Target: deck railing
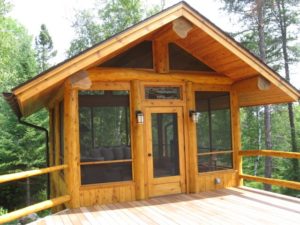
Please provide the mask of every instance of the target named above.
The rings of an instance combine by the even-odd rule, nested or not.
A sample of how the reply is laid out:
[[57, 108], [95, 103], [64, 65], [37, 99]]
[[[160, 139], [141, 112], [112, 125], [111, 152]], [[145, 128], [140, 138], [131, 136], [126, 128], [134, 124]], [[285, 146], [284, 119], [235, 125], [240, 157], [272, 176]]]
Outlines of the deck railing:
[[[255, 176], [244, 174], [240, 171], [239, 176], [240, 179], [242, 179], [254, 181], [277, 186], [280, 186], [292, 189], [300, 190], [300, 182], [295, 181], [291, 181], [278, 179]], [[243, 150], [238, 152], [240, 157], [259, 156], [267, 156], [274, 157], [291, 158], [300, 159], [300, 153], [294, 152], [289, 152], [270, 150]]]
[[[70, 195], [63, 195], [65, 196], [58, 197], [48, 200], [35, 204], [26, 207], [0, 216], [0, 224], [6, 223], [20, 218], [27, 215], [57, 206], [67, 202], [71, 199]], [[4, 183], [18, 180], [31, 177], [34, 176], [46, 174], [66, 169], [69, 166], [65, 165], [60, 165], [56, 166], [40, 169], [9, 174], [0, 176], [0, 184]]]

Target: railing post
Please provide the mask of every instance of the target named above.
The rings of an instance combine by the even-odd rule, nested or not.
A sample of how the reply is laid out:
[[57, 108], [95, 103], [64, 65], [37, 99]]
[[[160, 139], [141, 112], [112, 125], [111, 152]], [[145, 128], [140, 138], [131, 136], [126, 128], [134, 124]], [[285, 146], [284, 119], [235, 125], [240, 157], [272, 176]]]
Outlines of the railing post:
[[237, 186], [243, 186], [243, 179], [239, 176], [243, 174], [242, 157], [243, 156], [239, 155], [239, 151], [241, 150], [241, 137], [240, 118], [240, 114], [239, 101], [237, 93], [237, 92], [234, 87], [231, 92], [231, 108], [232, 138], [232, 144], [234, 157], [234, 169], [238, 171], [236, 182], [237, 180]]

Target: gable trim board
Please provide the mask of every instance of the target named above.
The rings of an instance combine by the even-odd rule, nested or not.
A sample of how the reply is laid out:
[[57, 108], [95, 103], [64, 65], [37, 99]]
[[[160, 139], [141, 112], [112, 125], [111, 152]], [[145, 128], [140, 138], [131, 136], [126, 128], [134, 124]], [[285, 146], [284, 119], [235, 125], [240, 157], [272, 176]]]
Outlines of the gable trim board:
[[[208, 20], [183, 1], [137, 24], [114, 36], [98, 44], [44, 72], [30, 80], [18, 86], [11, 91], [17, 100], [18, 106], [22, 115], [26, 117], [43, 106], [39, 105], [31, 110], [23, 110], [29, 99], [37, 99], [40, 92], [50, 93], [53, 87], [59, 86], [64, 80], [76, 72], [89, 69], [93, 65], [100, 62], [113, 53], [131, 44], [156, 31], [160, 28], [172, 22], [181, 17], [183, 17], [192, 24], [206, 33], [211, 38], [221, 44], [226, 49], [238, 57], [259, 74], [269, 81], [287, 95], [288, 99], [292, 101], [297, 101], [300, 96], [299, 91], [291, 85], [265, 64]], [[44, 105], [48, 99], [43, 101]]]

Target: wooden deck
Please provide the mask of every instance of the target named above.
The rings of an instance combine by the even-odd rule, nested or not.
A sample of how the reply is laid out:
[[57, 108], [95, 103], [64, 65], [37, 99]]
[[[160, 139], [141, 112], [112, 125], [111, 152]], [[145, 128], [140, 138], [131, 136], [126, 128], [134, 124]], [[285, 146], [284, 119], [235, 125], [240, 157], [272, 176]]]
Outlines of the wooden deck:
[[70, 210], [66, 210], [55, 215], [52, 215], [31, 224], [32, 225], [59, 224], [57, 225], [99, 225], [103, 224], [107, 225], [126, 224], [164, 224], [168, 225], [179, 224], [206, 224], [204, 225], [214, 224], [218, 225], [223, 224], [249, 224], [253, 225], [260, 224], [278, 224], [282, 225], [295, 224], [300, 224], [300, 199], [285, 196], [249, 188], [244, 187], [242, 188], [233, 188], [197, 194], [181, 194], [154, 198], [149, 200], [124, 203], [118, 203]]

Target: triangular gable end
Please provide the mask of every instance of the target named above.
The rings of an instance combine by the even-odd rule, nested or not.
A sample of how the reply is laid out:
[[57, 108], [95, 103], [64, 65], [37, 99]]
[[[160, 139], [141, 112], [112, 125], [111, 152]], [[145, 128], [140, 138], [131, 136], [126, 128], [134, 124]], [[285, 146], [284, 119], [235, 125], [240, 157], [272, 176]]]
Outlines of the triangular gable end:
[[[179, 18], [184, 18], [192, 24], [194, 28], [186, 38], [178, 39], [175, 43], [183, 49], [208, 66], [217, 72], [222, 73], [236, 81], [247, 79], [258, 75], [262, 76], [276, 86], [278, 90], [278, 94], [285, 95], [284, 101], [290, 101], [297, 100], [300, 96], [298, 91], [282, 79], [271, 69], [256, 58], [248, 51], [242, 47], [213, 24], [185, 3], [181, 2], [151, 17], [97, 45], [49, 70], [29, 81], [13, 89], [13, 94], [17, 100], [17, 103], [23, 116], [29, 115], [47, 104], [49, 95], [55, 92], [65, 79], [80, 71], [96, 66], [102, 63], [108, 56], [125, 47], [144, 38], [148, 35], [157, 31], [166, 25], [171, 23]], [[190, 44], [194, 42], [201, 43], [200, 41], [206, 41], [210, 49], [198, 51]]]

